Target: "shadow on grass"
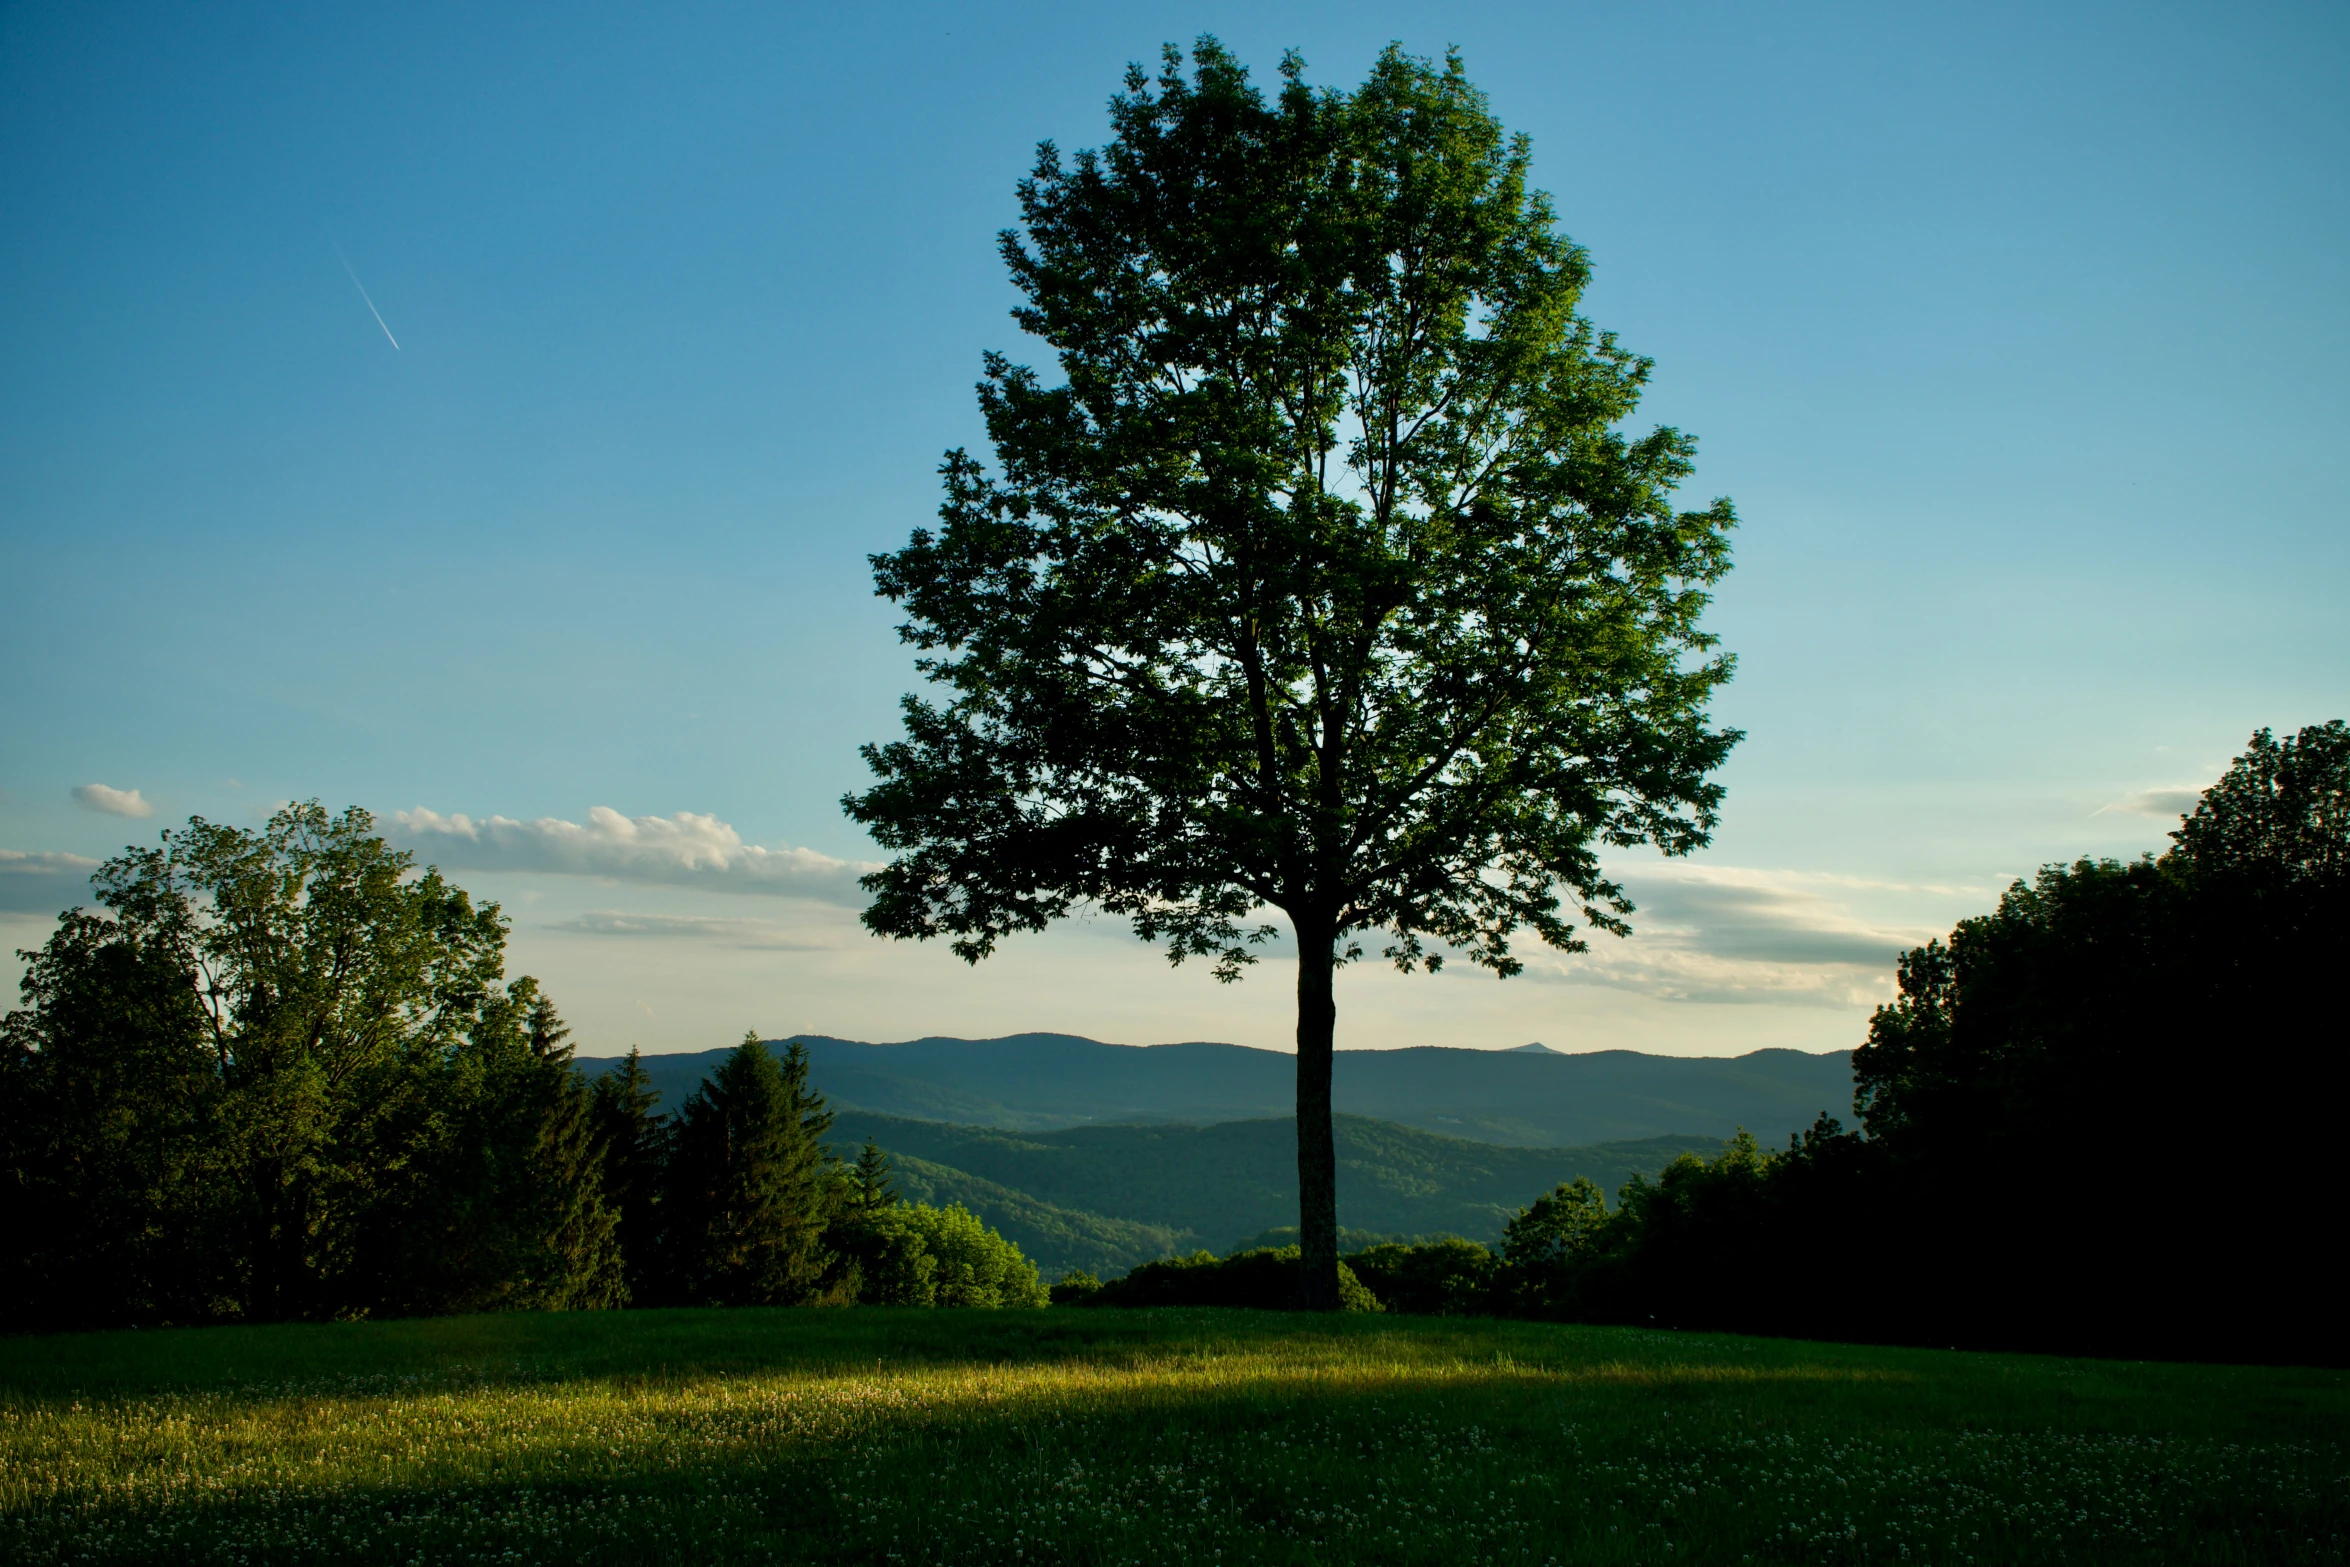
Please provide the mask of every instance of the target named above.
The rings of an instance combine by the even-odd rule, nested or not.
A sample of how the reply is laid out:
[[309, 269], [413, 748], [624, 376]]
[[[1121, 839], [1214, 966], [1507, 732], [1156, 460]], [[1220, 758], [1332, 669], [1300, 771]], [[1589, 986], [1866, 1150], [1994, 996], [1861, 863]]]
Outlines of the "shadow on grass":
[[[1303, 1561], [1832, 1559], [1846, 1546], [1959, 1560], [1992, 1528], [2002, 1559], [2294, 1559], [2226, 1553], [2252, 1524], [2269, 1547], [2339, 1538], [2343, 1379], [2244, 1368], [2152, 1367], [1471, 1320], [1301, 1317], [1226, 1311], [897, 1312], [857, 1310], [589, 1314], [96, 1335], [13, 1341], [0, 1350], [0, 1515], [26, 1560], [574, 1560]], [[2184, 1484], [2196, 1505], [2165, 1522], [2128, 1499]]]

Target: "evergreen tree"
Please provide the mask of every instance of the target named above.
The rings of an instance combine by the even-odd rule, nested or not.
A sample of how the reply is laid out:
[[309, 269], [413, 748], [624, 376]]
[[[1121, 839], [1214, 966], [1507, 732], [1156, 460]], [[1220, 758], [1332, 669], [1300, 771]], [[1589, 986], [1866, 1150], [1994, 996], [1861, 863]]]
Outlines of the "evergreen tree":
[[851, 1172], [850, 1199], [853, 1209], [863, 1213], [877, 1212], [894, 1205], [898, 1199], [891, 1180], [889, 1160], [872, 1138], [868, 1137]]
[[482, 1207], [508, 1265], [494, 1271], [479, 1298], [482, 1310], [511, 1305], [560, 1310], [623, 1305], [626, 1295], [617, 1215], [606, 1199], [601, 1156], [588, 1086], [572, 1063], [569, 1028], [527, 975], [509, 986], [498, 1007], [487, 1010], [473, 1041], [482, 1075], [469, 1137]]
[[654, 1113], [660, 1097], [642, 1063], [640, 1051], [633, 1046], [621, 1063], [594, 1080], [591, 1104], [597, 1140], [602, 1150], [606, 1202], [616, 1212], [628, 1302], [639, 1305], [664, 1304], [676, 1295], [661, 1259], [662, 1198], [669, 1129], [667, 1118]]
[[463, 1047], [446, 1055], [430, 1103], [437, 1107], [397, 1197], [378, 1204], [369, 1258], [380, 1273], [368, 1293], [388, 1310], [413, 1312], [596, 1308], [621, 1304], [625, 1297], [616, 1216], [605, 1200], [602, 1164], [587, 1085], [572, 1065], [567, 1026], [527, 975], [489, 997]]
[[891, 1180], [889, 1160], [870, 1136], [839, 1184], [837, 1209], [823, 1239], [826, 1258], [823, 1293], [826, 1300], [840, 1304], [933, 1305], [935, 1264], [919, 1232], [909, 1227]]
[[779, 1059], [751, 1032], [679, 1110], [669, 1164], [667, 1236], [670, 1262], [686, 1299], [705, 1305], [794, 1304], [816, 1294], [824, 1272], [822, 1237], [835, 1195], [823, 1137], [832, 1119], [808, 1081], [805, 1048], [794, 1041]]

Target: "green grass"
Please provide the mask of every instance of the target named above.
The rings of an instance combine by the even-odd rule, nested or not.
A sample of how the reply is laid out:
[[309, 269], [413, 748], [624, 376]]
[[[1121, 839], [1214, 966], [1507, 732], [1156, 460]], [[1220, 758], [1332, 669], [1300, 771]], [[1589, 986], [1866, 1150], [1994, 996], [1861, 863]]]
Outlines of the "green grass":
[[2349, 1387], [2342, 1372], [2072, 1361], [1497, 1322], [1188, 1311], [933, 1312], [865, 1310], [595, 1313], [0, 1340], [0, 1556], [17, 1561], [194, 1563], [796, 1561], [985, 1563], [2341, 1562], [2350, 1528]]

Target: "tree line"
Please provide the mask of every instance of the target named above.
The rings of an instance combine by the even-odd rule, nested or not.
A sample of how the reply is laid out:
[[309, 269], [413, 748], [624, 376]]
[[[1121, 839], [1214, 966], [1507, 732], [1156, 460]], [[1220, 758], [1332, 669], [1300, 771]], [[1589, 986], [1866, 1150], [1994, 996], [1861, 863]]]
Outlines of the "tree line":
[[[2346, 1095], [2341, 957], [2350, 947], [2350, 728], [2337, 720], [2280, 741], [2265, 729], [2201, 799], [2160, 856], [2054, 865], [2009, 888], [1996, 909], [1899, 958], [1897, 997], [1877, 1010], [1855, 1059], [1855, 1128], [1827, 1116], [1775, 1152], [1742, 1133], [1711, 1160], [1684, 1154], [1653, 1181], [1635, 1176], [1611, 1204], [1592, 1181], [1570, 1181], [1520, 1211], [1497, 1249], [1459, 1240], [1371, 1247], [1346, 1257], [1342, 1282], [1389, 1310], [1513, 1315], [1860, 1340], [2186, 1358], [2341, 1361], [2339, 1120]], [[1111, 1284], [1065, 1280], [1055, 1298], [1104, 1304], [1290, 1304], [1295, 1248], [1148, 1265]]]
[[[40, 1328], [659, 1304], [1044, 1304], [1033, 1265], [966, 1211], [898, 1202], [880, 1149], [840, 1161], [803, 1050], [746, 1039], [675, 1113], [662, 1116], [637, 1055], [590, 1083], [573, 1064], [565, 1026], [533, 980], [503, 978], [504, 918], [374, 837], [366, 812], [289, 806], [255, 834], [196, 820], [95, 873], [100, 914], [73, 909], [28, 961], [23, 1006], [0, 1024], [0, 1328]], [[2340, 1360], [2332, 1268], [2341, 1224], [2333, 1129], [2346, 1089], [2338, 956], [2350, 942], [2350, 726], [2334, 721], [2281, 740], [2262, 730], [2155, 856], [2050, 866], [1942, 939], [1908, 952], [1855, 1060], [1854, 1128], [1826, 1116], [1776, 1152], [1741, 1134], [1711, 1160], [1688, 1156], [1607, 1198], [1590, 1180], [1568, 1182], [1519, 1211], [1497, 1249], [1459, 1240], [1364, 1247], [1337, 1268], [1338, 1303], [1354, 1309], [1492, 1313], [1867, 1340], [2187, 1357]], [[1293, 1247], [1160, 1260], [1106, 1284], [1075, 1274], [1051, 1292], [1062, 1303], [1296, 1305], [1308, 1265]]]
[[0, 1024], [0, 1331], [680, 1304], [1043, 1304], [1033, 1265], [965, 1211], [898, 1202], [879, 1149], [850, 1165], [826, 1149], [830, 1117], [796, 1046], [779, 1057], [750, 1036], [687, 1102], [663, 1116], [636, 1057], [592, 1084], [573, 1063], [567, 1028], [534, 979], [504, 977], [505, 917], [378, 838], [366, 811], [331, 816], [314, 802], [283, 808], [257, 833], [197, 820], [104, 863], [92, 878], [99, 910], [71, 909], [27, 960], [22, 1006]]

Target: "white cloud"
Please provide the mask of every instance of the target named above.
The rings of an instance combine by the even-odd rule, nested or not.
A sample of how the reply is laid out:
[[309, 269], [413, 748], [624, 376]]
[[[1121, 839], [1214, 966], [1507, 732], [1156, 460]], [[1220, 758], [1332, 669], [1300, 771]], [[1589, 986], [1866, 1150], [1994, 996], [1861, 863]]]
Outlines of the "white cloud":
[[0, 911], [54, 914], [69, 906], [86, 905], [91, 901], [87, 878], [100, 862], [74, 854], [0, 850]]
[[2162, 818], [2177, 818], [2192, 813], [2204, 790], [2194, 786], [2173, 786], [2146, 789], [2103, 807], [2096, 814], [2103, 814], [2108, 811]]
[[85, 808], [105, 814], [142, 820], [153, 815], [154, 806], [145, 800], [138, 789], [118, 790], [101, 783], [92, 782], [75, 787], [71, 796]]
[[553, 931], [608, 937], [674, 939], [716, 942], [732, 946], [764, 950], [801, 951], [829, 950], [841, 944], [825, 933], [759, 920], [652, 914], [636, 914], [610, 910], [595, 910], [543, 927]]
[[496, 815], [478, 820], [462, 814], [446, 815], [424, 808], [392, 812], [393, 835], [430, 862], [453, 869], [515, 870], [633, 880], [849, 902], [863, 901], [855, 880], [873, 866], [836, 859], [806, 848], [769, 848], [746, 843], [731, 825], [711, 815], [683, 811], [673, 816], [628, 816], [598, 805], [582, 824], [548, 816], [525, 822]]
[[1949, 920], [1927, 925], [1912, 917], [1871, 917], [1855, 911], [1854, 903], [1899, 903], [1914, 911], [1920, 902], [1988, 904], [1991, 895], [1978, 889], [1883, 882], [1826, 874], [1669, 862], [1620, 872], [1638, 907], [1628, 940], [1593, 933], [1588, 954], [1535, 960], [1552, 978], [1601, 984], [1669, 1000], [1861, 1007], [1889, 998], [1897, 954], [1948, 930]]

